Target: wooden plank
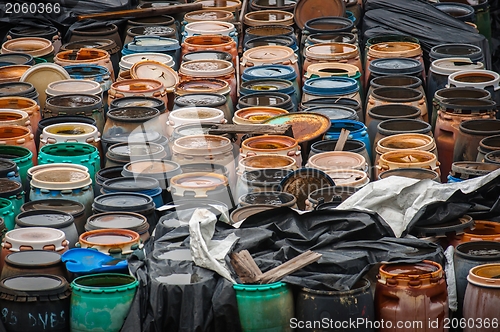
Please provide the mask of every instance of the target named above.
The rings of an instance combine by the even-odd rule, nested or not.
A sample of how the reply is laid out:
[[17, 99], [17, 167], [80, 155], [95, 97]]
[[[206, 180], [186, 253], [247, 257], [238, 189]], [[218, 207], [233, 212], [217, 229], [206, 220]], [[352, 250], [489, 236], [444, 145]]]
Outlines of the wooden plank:
[[335, 146], [334, 151], [343, 151], [343, 149], [348, 138], [350, 131], [344, 128], [342, 128], [339, 138]]
[[238, 253], [232, 253], [230, 257], [231, 257], [231, 264], [239, 278], [243, 283], [256, 283], [258, 278], [262, 273], [250, 254], [247, 250], [243, 250]]
[[294, 135], [291, 131], [291, 125], [286, 124], [282, 125], [249, 125], [227, 124], [222, 124], [218, 125], [215, 125], [207, 131], [208, 133], [214, 135], [230, 133], [243, 134], [261, 134], [284, 135]]
[[258, 281], [262, 284], [272, 283], [280, 280], [284, 277], [293, 273], [318, 260], [322, 255], [311, 251], [307, 251], [275, 268], [268, 271], [257, 277]]

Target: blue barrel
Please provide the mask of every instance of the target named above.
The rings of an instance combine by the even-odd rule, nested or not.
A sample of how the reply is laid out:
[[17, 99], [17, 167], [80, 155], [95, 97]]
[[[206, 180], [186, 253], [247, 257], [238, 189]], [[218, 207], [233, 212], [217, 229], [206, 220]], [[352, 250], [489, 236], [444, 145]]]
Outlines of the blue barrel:
[[361, 122], [353, 120], [332, 120], [330, 129], [326, 133], [324, 137], [325, 140], [334, 140], [339, 138], [342, 129], [344, 128], [350, 131], [348, 139], [353, 140], [358, 140], [363, 142], [371, 159], [371, 151], [372, 151], [369, 137], [366, 126]]
[[299, 86], [297, 78], [297, 74], [293, 68], [293, 67], [285, 65], [264, 65], [260, 66], [247, 68], [243, 71], [242, 78], [243, 83], [244, 82], [252, 80], [265, 79], [277, 79], [284, 80], [292, 82], [295, 90], [294, 92], [296, 100], [300, 100], [301, 96], [301, 90]]
[[104, 194], [120, 192], [133, 192], [137, 193], [144, 194], [151, 197], [156, 207], [160, 207], [164, 205], [162, 197], [162, 189], [157, 179], [149, 177], [139, 177], [130, 176], [126, 177], [122, 177], [109, 179], [105, 181], [102, 185], [102, 193]]
[[181, 47], [178, 40], [170, 38], [161, 37], [157, 36], [136, 36], [133, 41], [125, 45], [124, 46], [121, 52], [122, 56], [139, 53], [146, 53], [150, 52], [155, 53], [161, 53], [170, 55], [174, 60], [175, 64], [172, 68], [176, 71], [178, 70], [180, 61], [180, 49]]

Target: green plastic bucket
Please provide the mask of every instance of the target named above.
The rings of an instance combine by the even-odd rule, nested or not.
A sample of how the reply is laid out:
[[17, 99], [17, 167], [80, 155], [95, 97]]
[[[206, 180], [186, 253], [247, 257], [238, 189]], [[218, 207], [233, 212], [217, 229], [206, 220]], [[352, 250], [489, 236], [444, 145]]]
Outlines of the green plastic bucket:
[[19, 175], [23, 184], [23, 189], [29, 188], [29, 181], [27, 177], [27, 173], [29, 168], [33, 167], [33, 162], [32, 158], [33, 156], [32, 152], [28, 149], [23, 147], [17, 146], [4, 145], [0, 145], [0, 158], [3, 158], [11, 160], [15, 162], [19, 168]]
[[236, 295], [240, 320], [242, 331], [277, 332], [283, 332], [292, 331], [290, 324], [290, 320], [294, 317], [294, 305], [293, 296], [289, 286], [285, 283], [281, 282], [261, 285], [251, 285], [237, 284], [233, 285]]
[[100, 169], [100, 158], [98, 149], [90, 144], [80, 143], [58, 143], [54, 144], [46, 145], [41, 148], [38, 157], [38, 165], [41, 165], [55, 163], [68, 163], [82, 165], [87, 167], [91, 178], [94, 184], [96, 174]]
[[71, 284], [72, 291], [70, 311], [70, 324], [72, 332], [119, 332], [128, 314], [139, 283], [135, 278], [129, 275], [106, 273], [104, 274], [96, 274], [83, 276], [75, 279]]
[[15, 225], [15, 221], [14, 208], [13, 204], [10, 200], [2, 198], [0, 198], [0, 217], [3, 218], [5, 227], [9, 230], [10, 230], [14, 229]]

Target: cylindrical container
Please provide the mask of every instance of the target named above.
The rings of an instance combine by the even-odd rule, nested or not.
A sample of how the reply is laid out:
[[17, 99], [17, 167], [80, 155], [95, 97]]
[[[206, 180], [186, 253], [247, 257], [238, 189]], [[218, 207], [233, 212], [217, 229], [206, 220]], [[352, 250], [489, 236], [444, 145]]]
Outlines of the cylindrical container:
[[371, 80], [369, 88], [367, 94], [367, 99], [372, 94], [374, 89], [385, 87], [397, 87], [414, 89], [419, 91], [425, 94], [424, 88], [422, 82], [420, 78], [414, 76], [400, 75], [392, 75], [390, 76], [385, 76], [377, 77]]
[[439, 167], [440, 164], [435, 155], [427, 151], [411, 150], [400, 150], [396, 151], [387, 152], [381, 155], [377, 166], [375, 170], [375, 178], [378, 178], [379, 174], [391, 169], [408, 168], [423, 168], [432, 170], [440, 174]]
[[[495, 103], [489, 100], [474, 99], [468, 98], [443, 99], [439, 104], [438, 116], [434, 135], [437, 147], [440, 154], [442, 181], [446, 182], [446, 177], [450, 170], [454, 157], [454, 151], [456, 140], [458, 139], [460, 124], [465, 121], [477, 119], [492, 119], [494, 116]], [[478, 89], [473, 89], [479, 91]]]
[[[423, 120], [428, 122], [428, 117], [427, 106], [425, 96], [422, 92], [415, 89], [396, 87], [383, 87], [374, 89], [368, 98], [366, 111], [368, 115], [371, 109], [377, 106], [383, 106], [393, 104], [413, 106], [417, 108], [421, 111], [421, 116]], [[369, 123], [370, 117], [367, 115], [367, 126]]]
[[123, 166], [131, 161], [153, 159], [159, 160], [163, 159], [167, 159], [167, 154], [163, 146], [155, 143], [119, 143], [109, 147], [106, 156], [106, 167]]
[[262, 330], [287, 332], [291, 331], [290, 322], [294, 316], [294, 308], [292, 291], [286, 283], [280, 282], [262, 285], [233, 284], [235, 290], [241, 324], [244, 331], [255, 331]]
[[234, 210], [231, 214], [231, 221], [235, 223], [247, 217], [263, 210], [267, 210], [271, 207], [288, 207], [297, 209], [297, 200], [295, 196], [289, 193], [277, 191], [265, 191], [261, 192], [253, 192], [245, 194], [239, 197], [238, 201], [241, 208]]
[[113, 166], [104, 168], [97, 172], [95, 177], [94, 190], [94, 196], [96, 197], [102, 194], [101, 189], [102, 191], [102, 186], [105, 181], [109, 179], [111, 179], [123, 177], [120, 173], [124, 170], [122, 165], [118, 166]]
[[318, 169], [328, 173], [328, 172], [333, 171], [340, 169], [353, 169], [362, 171], [367, 172], [367, 164], [365, 159], [362, 155], [355, 153], [351, 152], [339, 151], [329, 151], [316, 154], [309, 158], [308, 162], [306, 167], [310, 167]]
[[24, 275], [32, 275], [49, 274], [65, 278], [69, 278], [64, 264], [61, 260], [61, 254], [53, 251], [35, 250], [31, 250], [29, 251], [25, 251], [11, 252], [6, 256], [0, 279]]
[[33, 275], [24, 275], [9, 277], [0, 281], [0, 309], [7, 315], [3, 320], [8, 327], [5, 331], [14, 332], [18, 332], [39, 331], [39, 326], [43, 326], [43, 331], [58, 332], [69, 331], [70, 288], [67, 281], [63, 277], [49, 274], [35, 274]]
[[474, 229], [469, 228], [465, 229], [463, 235], [458, 238], [458, 243], [470, 242], [479, 241], [493, 241], [498, 242], [500, 239], [500, 225], [496, 222], [480, 220], [474, 220]]
[[98, 131], [97, 127], [88, 124], [68, 122], [64, 124], [56, 124], [48, 126], [43, 129], [43, 133], [40, 138], [40, 148], [46, 145], [60, 143], [68, 143], [73, 142], [89, 144], [98, 149], [102, 161], [104, 156], [103, 154], [100, 139], [100, 134]]
[[282, 3], [273, 3], [272, 1], [264, 0], [252, 0], [250, 4], [250, 10], [255, 11], [269, 9], [274, 9], [286, 11], [293, 12], [294, 8], [295, 8], [296, 2], [295, 0], [286, 0]]
[[[107, 93], [112, 83], [111, 75], [108, 69], [104, 67], [97, 65], [72, 65], [64, 67], [72, 79], [88, 80], [99, 83], [103, 92], [103, 101], [108, 99]], [[106, 109], [107, 105], [104, 105]]]
[[38, 150], [40, 141], [40, 137], [45, 127], [55, 124], [70, 122], [75, 122], [87, 124], [91, 125], [96, 126], [96, 121], [92, 118], [84, 116], [73, 116], [66, 115], [62, 116], [58, 116], [45, 118], [40, 121], [38, 125], [38, 128], [35, 133], [35, 142], [37, 145], [37, 152]]
[[85, 230], [89, 231], [107, 229], [124, 229], [133, 231], [139, 234], [140, 238], [143, 243], [150, 237], [149, 230], [149, 225], [146, 218], [140, 214], [129, 212], [110, 212], [108, 213], [104, 213], [96, 214], [90, 217], [85, 225]]
[[0, 217], [2, 218], [4, 226], [7, 230], [11, 230], [14, 228], [15, 222], [14, 206], [12, 202], [9, 200], [4, 198], [0, 198]]
[[0, 158], [0, 179], [11, 180], [16, 182], [21, 183], [21, 179], [19, 173], [19, 168], [15, 162], [11, 160], [2, 158]]
[[155, 61], [166, 65], [172, 68], [175, 64], [174, 59], [170, 55], [162, 53], [139, 53], [127, 55], [122, 57], [120, 63], [120, 72], [124, 72], [131, 69], [135, 63], [146, 60]]
[[[0, 198], [6, 199], [10, 201], [13, 205], [15, 215], [17, 216], [19, 212], [21, 207], [24, 203], [25, 199], [25, 193], [23, 189], [22, 184], [19, 182], [7, 179], [0, 179]], [[8, 230], [12, 229], [10, 224], [6, 225]]]
[[[250, 203], [250, 204], [240, 207], [231, 212], [230, 219], [230, 223], [233, 224], [244, 221], [247, 218], [255, 214], [268, 210], [274, 209], [278, 207], [277, 205], [265, 204], [254, 204]], [[277, 197], [273, 197], [274, 200]]]
[[19, 110], [11, 109], [0, 109], [0, 126], [20, 126], [25, 127], [29, 129], [33, 132], [28, 113]]
[[370, 181], [368, 174], [372, 170], [367, 170], [363, 171], [354, 169], [347, 169], [338, 168], [330, 170], [325, 170], [326, 174], [331, 178], [336, 185], [357, 188], [355, 189], [360, 189], [367, 185]]
[[183, 24], [186, 24], [194, 22], [206, 21], [227, 22], [234, 22], [235, 17], [233, 13], [229, 11], [225, 10], [209, 9], [204, 9], [202, 10], [192, 11], [185, 14]]
[[375, 291], [375, 316], [378, 321], [384, 320], [387, 324], [390, 322], [395, 326], [398, 321], [422, 322], [423, 325], [429, 322], [436, 322], [438, 328], [412, 327], [403, 330], [408, 331], [428, 330], [443, 331], [448, 331], [443, 327], [448, 317], [448, 296], [446, 283], [442, 267], [437, 263], [425, 260], [419, 263], [410, 264], [406, 263], [392, 264], [385, 264], [380, 267], [379, 271], [378, 280]]
[[94, 181], [95, 175], [100, 169], [100, 158], [98, 149], [91, 145], [83, 143], [57, 143], [48, 145], [41, 148], [38, 158], [38, 163], [42, 165], [54, 163], [65, 163], [82, 165], [88, 168], [91, 179]]
[[77, 248], [90, 248], [117, 258], [122, 259], [126, 258], [136, 250], [141, 248], [141, 241], [140, 236], [137, 232], [129, 230], [115, 228], [117, 229], [103, 229], [88, 231], [80, 235], [78, 243], [76, 245]]
[[64, 232], [70, 248], [73, 248], [78, 240], [78, 235], [74, 220], [72, 215], [66, 212], [46, 210], [36, 210], [30, 211], [23, 212], [16, 216], [16, 228], [43, 227], [58, 229]]
[[118, 47], [122, 48], [121, 38], [120, 40], [118, 27], [114, 24], [110, 23], [106, 23], [105, 25], [97, 26], [84, 26], [77, 28], [73, 30], [71, 35], [70, 42], [92, 39], [97, 39], [101, 38], [110, 39], [114, 41]]
[[487, 70], [462, 70], [454, 73], [448, 76], [448, 87], [471, 87], [479, 89], [487, 90], [491, 95], [492, 100], [499, 104], [500, 104], [500, 93], [496, 91], [500, 90], [500, 74], [493, 71]]
[[74, 94], [76, 90], [79, 94], [94, 95], [98, 97], [102, 98], [103, 91], [100, 84], [96, 82], [88, 80], [72, 79], [62, 80], [52, 82], [48, 84], [45, 91], [47, 98], [55, 96], [73, 94]]
[[[323, 319], [334, 322], [339, 321], [353, 321], [362, 320], [366, 323], [361, 327], [356, 328], [357, 331], [370, 332], [376, 331], [373, 327], [370, 327], [368, 321], [374, 321], [375, 317], [375, 311], [372, 294], [370, 289], [371, 283], [366, 279], [361, 279], [349, 290], [337, 291], [317, 290], [309, 288], [301, 288], [295, 301], [296, 320], [306, 322], [322, 321]], [[311, 327], [300, 330], [310, 332], [319, 330]]]
[[309, 66], [312, 64], [328, 62], [341, 63], [345, 63], [356, 66], [362, 75], [364, 71], [361, 62], [359, 48], [355, 45], [344, 43], [324, 43], [320, 44], [312, 45], [306, 48], [304, 52], [305, 57], [302, 74], [303, 76], [307, 71]]
[[32, 66], [36, 64], [34, 57], [28, 54], [22, 53], [7, 53], [5, 54], [0, 54], [0, 63], [2, 66], [19, 65], [25, 65]]
[[377, 154], [374, 161], [374, 164], [378, 164], [378, 160], [380, 156], [384, 153], [392, 151], [403, 150], [407, 149], [416, 150], [426, 151], [430, 152], [438, 157], [438, 155], [435, 142], [433, 138], [427, 135], [421, 134], [396, 134], [383, 138], [377, 142], [376, 152]]
[[145, 35], [134, 37], [133, 41], [125, 45], [124, 46], [121, 52], [123, 56], [134, 54], [147, 53], [159, 53], [166, 54], [172, 57], [174, 62], [172, 69], [177, 70], [180, 59], [179, 55], [180, 51], [180, 45], [178, 40], [173, 38], [167, 38], [155, 35]]
[[110, 55], [107, 51], [95, 48], [82, 48], [78, 50], [71, 50], [59, 52], [54, 58], [54, 63], [55, 63], [63, 67], [71, 65], [85, 64], [86, 65], [97, 65], [102, 66], [108, 69], [110, 73], [112, 80], [114, 81], [115, 74], [111, 60]]
[[[359, 154], [363, 156], [368, 163], [369, 167], [371, 164], [370, 157], [366, 149], [366, 145], [361, 141], [356, 139], [348, 139], [345, 143], [342, 151], [351, 152]], [[325, 140], [317, 142], [311, 145], [311, 150], [309, 154], [309, 158], [317, 154], [324, 152], [334, 151], [336, 145], [339, 140], [335, 139], [333, 140]]]
[[441, 183], [440, 176], [437, 172], [428, 169], [418, 168], [401, 168], [397, 169], [389, 170], [384, 172], [379, 175], [379, 179], [383, 179], [387, 178], [391, 176], [397, 176], [410, 178], [419, 180], [428, 179]]
[[0, 145], [8, 145], [15, 146], [24, 147], [28, 149], [33, 153], [32, 158], [33, 164], [37, 164], [37, 153], [36, 148], [31, 130], [25, 127], [17, 126], [0, 126]]
[[238, 44], [238, 34], [234, 24], [227, 22], [204, 20], [206, 21], [201, 21], [188, 23], [184, 25], [183, 30], [183, 38], [192, 36], [205, 35], [216, 35], [231, 36]]
[[32, 153], [29, 149], [22, 147], [6, 145], [0, 145], [0, 158], [7, 159], [15, 162], [19, 169], [19, 176], [23, 185], [23, 190], [28, 191], [29, 189], [29, 181], [27, 177], [27, 173], [29, 168], [33, 167]]
[[151, 197], [157, 207], [163, 206], [162, 189], [160, 186], [159, 181], [154, 178], [146, 177], [121, 177], [119, 178], [109, 179], [105, 181], [102, 185], [102, 193], [129, 192], [134, 192], [144, 194]]
[[477, 119], [462, 122], [459, 126], [459, 131], [456, 138], [453, 155], [453, 161], [475, 161], [477, 157], [479, 144], [482, 139], [491, 136], [500, 134], [500, 120], [489, 119], [481, 120]]
[[290, 170], [272, 169], [263, 169], [260, 170], [245, 172], [238, 178], [236, 189], [236, 196], [240, 197], [245, 194], [249, 193], [258, 192], [268, 192], [279, 191], [281, 181], [291, 172]]
[[191, 199], [195, 200], [200, 199], [208, 199], [222, 202], [230, 208], [236, 207], [235, 206], [232, 193], [229, 184], [228, 178], [223, 175], [215, 173], [194, 172], [177, 175], [171, 178], [169, 190], [171, 192], [174, 205], [177, 199]]
[[306, 202], [306, 210], [312, 210], [321, 204], [328, 203], [339, 205], [344, 201], [355, 193], [358, 189], [358, 188], [342, 186], [333, 186], [331, 187], [327, 187], [316, 190], [309, 194], [308, 198]]
[[284, 80], [292, 82], [295, 90], [295, 94], [296, 100], [301, 100], [301, 90], [297, 78], [298, 76], [293, 67], [289, 65], [273, 64], [266, 64], [257, 66], [245, 68], [242, 74], [241, 79], [243, 82], [255, 80], [266, 79], [270, 78]]
[[325, 77], [335, 77], [340, 76], [355, 79], [358, 85], [361, 99], [364, 99], [363, 86], [361, 80], [361, 73], [357, 67], [353, 65], [341, 63], [331, 62], [325, 63], [318, 63], [309, 65], [304, 75], [304, 82], [308, 79], [314, 78]]
[[[243, 73], [246, 68], [250, 67], [275, 64], [282, 65], [291, 66], [297, 74], [299, 71], [298, 57], [291, 48], [283, 46], [261, 46], [250, 49], [243, 53], [243, 56], [241, 61], [240, 72]], [[301, 77], [297, 75], [297, 85], [300, 86], [301, 81]]]
[[293, 112], [294, 106], [292, 100], [289, 96], [283, 93], [273, 92], [258, 92], [239, 97], [237, 109], [240, 109], [250, 107], [271, 107], [280, 108], [285, 110], [289, 112]]
[[0, 83], [4, 84], [7, 83], [12, 83], [20, 81], [21, 78], [28, 69], [30, 69], [30, 66], [26, 65], [10, 65], [8, 66], [0, 67]]
[[400, 134], [421, 134], [433, 137], [432, 129], [430, 124], [420, 120], [412, 119], [390, 119], [379, 122], [377, 126], [377, 132], [373, 140], [374, 144], [373, 145], [374, 149], [376, 148], [378, 141], [385, 137]]
[[326, 17], [319, 17], [308, 20], [305, 24], [304, 29], [310, 34], [326, 32], [350, 32], [354, 29], [354, 25], [352, 21], [348, 19], [343, 17], [332, 16]]
[[124, 43], [126, 45], [133, 42], [134, 38], [140, 36], [150, 36], [152, 35], [160, 37], [167, 38], [177, 39], [177, 32], [175, 28], [164, 26], [135, 26], [127, 29], [125, 38]]
[[[500, 270], [500, 264], [495, 263], [476, 266], [469, 271], [467, 278], [468, 282], [463, 305], [463, 317], [466, 321], [495, 322], [498, 318], [497, 312], [494, 308], [500, 305], [500, 286], [497, 277]], [[487, 329], [481, 326], [473, 324], [467, 326], [462, 330], [465, 332], [479, 332]]]
[[38, 124], [41, 118], [40, 108], [36, 101], [25, 97], [17, 96], [8, 96], [4, 97], [0, 97], [0, 109], [7, 109], [23, 111], [27, 113], [29, 117], [30, 124], [33, 132], [37, 130]]
[[[22, 212], [32, 211], [49, 210], [53, 212], [58, 211], [67, 213], [73, 216], [74, 221], [74, 225], [76, 226], [78, 234], [84, 233], [84, 225], [86, 221], [84, 214], [85, 210], [85, 206], [81, 203], [75, 201], [64, 199], [46, 199], [44, 200], [40, 200], [28, 202], [23, 205], [20, 210]], [[69, 244], [73, 246], [75, 242]]]
[[260, 37], [278, 37], [278, 38], [282, 36], [291, 37], [297, 45], [297, 38], [295, 34], [294, 28], [292, 26], [276, 25], [261, 25], [259, 26], [249, 27], [245, 29], [243, 44], [247, 43], [249, 40]]
[[308, 47], [308, 46], [317, 44], [326, 43], [345, 43], [354, 45], [358, 44], [358, 38], [357, 34], [352, 33], [348, 32], [324, 32], [320, 33], [311, 34], [307, 36], [304, 42], [304, 47]]
[[458, 317], [462, 317], [463, 307], [465, 294], [468, 282], [466, 281], [470, 270], [475, 267], [483, 264], [500, 263], [500, 243], [489, 241], [475, 241], [473, 242], [461, 243], [455, 248], [454, 257], [454, 268], [458, 302]]
[[205, 51], [197, 51], [185, 54], [182, 57], [182, 62], [197, 60], [223, 60], [227, 61], [232, 62], [232, 55], [226, 52], [222, 51], [213, 51], [207, 50]]
[[[482, 50], [479, 46], [469, 44], [447, 43], [432, 47], [429, 53], [430, 60], [434, 61], [439, 59], [460, 57], [467, 58], [474, 62], [484, 62]], [[455, 0], [457, 2], [461, 0]]]
[[318, 98], [324, 97], [345, 98], [351, 98], [361, 103], [361, 100], [359, 92], [359, 87], [355, 79], [345, 77], [322, 77], [309, 79], [305, 83], [303, 89], [302, 103]]
[[195, 36], [187, 37], [184, 41], [182, 45], [182, 55], [184, 55], [191, 52], [211, 50], [227, 52], [233, 57], [233, 65], [236, 66], [237, 51], [237, 47], [236, 42], [232, 38], [228, 36], [210, 35], [204, 35], [202, 36]]
[[292, 171], [297, 169], [297, 165], [294, 158], [288, 156], [274, 155], [257, 155], [255, 156], [250, 156], [240, 160], [238, 168], [238, 175], [244, 174], [242, 172], [249, 171], [260, 170], [268, 168], [279, 168], [285, 170], [292, 170]]
[[248, 138], [242, 142], [240, 153], [240, 157], [243, 158], [255, 155], [270, 154], [285, 155], [293, 157], [296, 161], [297, 165], [302, 165], [301, 149], [297, 141], [293, 138], [287, 136], [275, 135], [265, 135], [263, 136], [257, 136]]
[[88, 174], [88, 169], [86, 166], [74, 164], [60, 163], [53, 163], [49, 164], [41, 165], [34, 166], [29, 169], [28, 168], [27, 177], [29, 181], [31, 181], [33, 177], [33, 175], [41, 171], [42, 171], [56, 167], [60, 168], [71, 169], [75, 169], [83, 172]]
[[10, 40], [2, 44], [2, 54], [13, 53], [24, 53], [32, 56], [35, 58], [42, 58], [48, 62], [52, 62], [54, 58], [54, 47], [51, 41], [47, 39], [43, 38], [31, 37], [24, 37]]
[[239, 0], [229, 0], [222, 3], [212, 0], [198, 0], [194, 1], [197, 3], [201, 3], [204, 9], [213, 9], [226, 10], [234, 13], [240, 9], [242, 4]]
[[307, 112], [309, 108], [318, 107], [343, 107], [348, 108], [355, 111], [356, 115], [357, 115], [358, 121], [364, 122], [364, 112], [362, 108], [360, 103], [356, 100], [349, 98], [334, 98], [322, 97], [311, 100], [307, 102], [301, 103], [301, 110]]
[[91, 95], [75, 94], [70, 95], [65, 95], [55, 96], [47, 99], [43, 115], [44, 119], [47, 118], [61, 116], [83, 116], [91, 118], [95, 120], [96, 124], [95, 124], [99, 131], [102, 132], [104, 125], [104, 118], [102, 104], [103, 106], [103, 100], [99, 97]]
[[[478, 150], [478, 154], [476, 160], [476, 161], [481, 162], [485, 161], [484, 160], [485, 155], [491, 152], [495, 151], [500, 150], [500, 135], [494, 135], [482, 139], [479, 144]], [[0, 152], [1, 154], [1, 149]]]
[[362, 122], [351, 120], [336, 120], [331, 122], [331, 126], [324, 136], [324, 140], [334, 140], [339, 138], [341, 132], [344, 128], [350, 131], [348, 139], [358, 140], [363, 142], [368, 153], [371, 158], [371, 149], [370, 136], [368, 135], [367, 128]]
[[87, 172], [76, 169], [69, 168], [51, 167], [33, 174], [31, 184], [30, 200], [35, 201], [49, 199], [66, 199], [80, 203], [85, 206], [85, 212], [84, 214], [86, 218], [91, 215], [91, 208], [94, 196], [92, 189], [92, 180]]
[[174, 176], [182, 173], [179, 164], [172, 161], [160, 160], [144, 160], [135, 160], [123, 166], [122, 176], [132, 176], [137, 177], [141, 176], [154, 178], [159, 181], [159, 184], [162, 189], [162, 199], [164, 203], [169, 203], [172, 199], [168, 190], [170, 179]]
[[133, 301], [139, 283], [134, 277], [127, 275], [105, 273], [83, 276], [76, 279], [71, 283], [72, 294], [71, 298], [70, 317], [71, 332], [86, 332], [90, 329], [96, 332], [118, 332], [124, 323]]
[[201, 123], [225, 123], [224, 112], [219, 109], [215, 108], [203, 107], [184, 107], [170, 112], [169, 116], [167, 133], [170, 137], [172, 135], [174, 128], [184, 124]]
[[261, 79], [257, 80], [252, 80], [241, 83], [240, 90], [240, 95], [243, 96], [250, 94], [256, 93], [273, 92], [277, 92], [287, 94], [292, 100], [294, 107], [294, 111], [298, 109], [298, 106], [300, 102], [296, 97], [295, 90], [292, 82], [284, 80], [272, 79]]
[[382, 76], [399, 75], [403, 75], [414, 76], [420, 78], [424, 82], [422, 74], [424, 69], [424, 67], [420, 61], [415, 59], [401, 58], [385, 58], [381, 59], [376, 59], [371, 62], [369, 66], [369, 70], [370, 74], [368, 78], [368, 83], [374, 78]]
[[155, 205], [152, 198], [146, 195], [137, 193], [130, 193], [123, 192], [117, 193], [105, 194], [95, 198], [92, 208], [93, 214], [108, 212], [135, 212], [147, 218], [147, 221], [152, 229], [156, 226], [158, 219], [155, 212]]
[[291, 48], [297, 55], [299, 52], [299, 48], [294, 38], [289, 36], [266, 36], [262, 37], [258, 37], [249, 39], [244, 43], [243, 48], [244, 52], [250, 49], [255, 47], [266, 46], [285, 46]]
[[243, 21], [246, 26], [276, 25], [291, 26], [294, 24], [294, 15], [291, 13], [279, 10], [259, 10], [257, 11], [248, 12], [244, 17]]
[[39, 106], [38, 93], [32, 84], [27, 82], [14, 82], [10, 83], [0, 83], [0, 97], [6, 97], [13, 96], [27, 98], [35, 101]]
[[234, 113], [232, 108], [228, 107], [228, 101], [226, 96], [220, 94], [210, 93], [195, 93], [191, 94], [175, 97], [173, 111], [181, 108], [194, 107], [199, 107], [216, 108], [220, 110], [224, 113], [224, 118], [228, 120], [228, 121], [232, 120], [233, 114]]
[[108, 103], [111, 104], [116, 99], [127, 97], [141, 96], [146, 97], [152, 97], [162, 99], [166, 106], [168, 104], [167, 91], [164, 85], [161, 81], [154, 79], [147, 79], [129, 79], [118, 82], [113, 83], [109, 91], [109, 98]]

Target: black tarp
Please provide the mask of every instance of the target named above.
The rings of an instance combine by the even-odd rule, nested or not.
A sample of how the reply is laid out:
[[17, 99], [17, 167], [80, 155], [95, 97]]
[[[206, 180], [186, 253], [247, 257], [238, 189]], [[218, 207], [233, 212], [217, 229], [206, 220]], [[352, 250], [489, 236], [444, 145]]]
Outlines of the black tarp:
[[[443, 264], [444, 258], [441, 247], [430, 242], [412, 239], [395, 239], [392, 231], [377, 214], [358, 211], [328, 210], [310, 212], [302, 215], [288, 208], [281, 208], [263, 212], [248, 218], [239, 229], [219, 222], [213, 239], [220, 240], [233, 233], [240, 238], [232, 250], [237, 252], [244, 249], [249, 250], [262, 271], [266, 271], [310, 249], [323, 255], [320, 260], [283, 279], [292, 285], [320, 289], [348, 289], [372, 267], [381, 262], [418, 262], [426, 258]], [[140, 281], [140, 288], [122, 332], [134, 332], [143, 331], [152, 332], [185, 331], [236, 332], [240, 331], [235, 295], [230, 282], [207, 271], [213, 277], [196, 284], [184, 286], [168, 286], [155, 279], [173, 273], [201, 273], [201, 268], [193, 266], [192, 262], [174, 262], [158, 258], [162, 253], [172, 250], [171, 245], [189, 248], [189, 229], [185, 221], [189, 220], [191, 214], [183, 211], [180, 219], [175, 211], [165, 215], [157, 227], [158, 237], [152, 239], [146, 247], [146, 259], [134, 255], [129, 261], [131, 271]], [[171, 227], [178, 218], [184, 222], [179, 227]], [[164, 226], [162, 221], [166, 221], [171, 226]]]

